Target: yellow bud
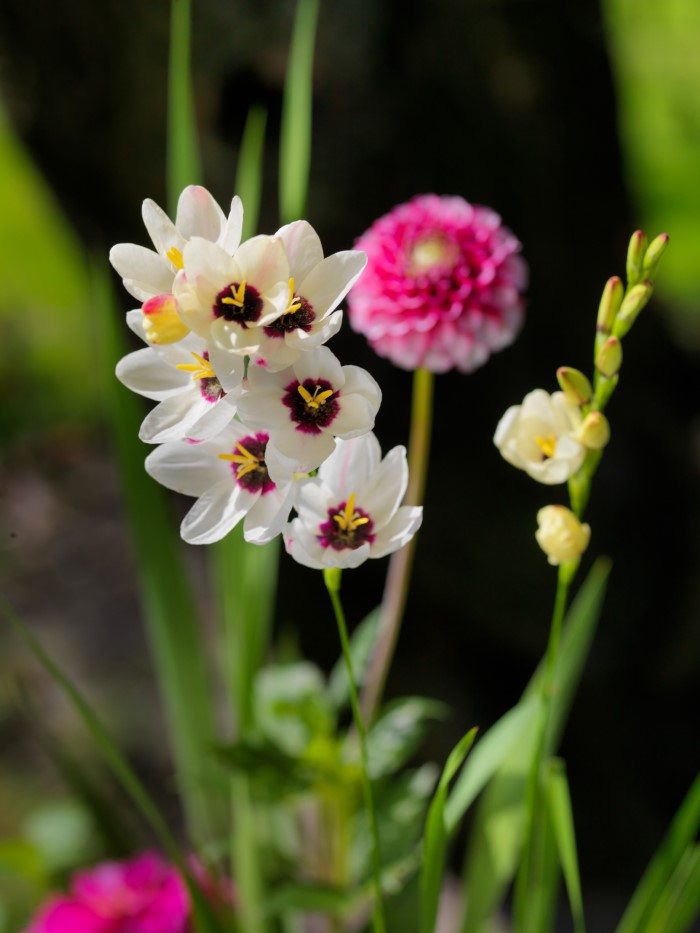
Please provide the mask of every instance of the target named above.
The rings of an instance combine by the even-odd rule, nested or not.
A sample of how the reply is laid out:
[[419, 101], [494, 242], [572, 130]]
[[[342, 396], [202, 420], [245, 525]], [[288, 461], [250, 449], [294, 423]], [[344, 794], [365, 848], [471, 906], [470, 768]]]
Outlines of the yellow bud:
[[571, 510], [563, 506], [551, 505], [540, 509], [537, 515], [538, 528], [535, 534], [538, 543], [547, 556], [549, 563], [555, 566], [578, 558], [587, 548], [590, 538], [590, 525], [581, 523]]
[[560, 367], [557, 371], [556, 376], [560, 387], [565, 394], [573, 401], [580, 406], [587, 404], [592, 398], [593, 392], [591, 384], [587, 377], [582, 372], [570, 367]]
[[662, 233], [651, 242], [646, 252], [643, 262], [643, 276], [648, 279], [653, 279], [660, 261], [668, 245], [669, 237], [667, 233]]
[[610, 438], [610, 428], [608, 420], [602, 412], [594, 411], [586, 415], [577, 433], [577, 439], [587, 448], [593, 450], [600, 450], [606, 446]]
[[653, 292], [653, 286], [651, 282], [646, 281], [632, 287], [628, 290], [613, 324], [613, 335], [619, 338], [624, 337], [631, 328], [640, 312], [647, 304]]
[[626, 270], [628, 287], [634, 285], [642, 279], [643, 264], [648, 244], [647, 238], [643, 231], [637, 230], [631, 237], [628, 249]]
[[619, 372], [622, 362], [622, 345], [619, 339], [614, 336], [610, 336], [603, 344], [598, 353], [595, 363], [596, 368], [600, 375], [606, 378], [611, 378]]
[[598, 332], [606, 335], [611, 332], [615, 318], [623, 299], [624, 291], [623, 283], [619, 277], [613, 276], [607, 282], [603, 291], [598, 311], [597, 326]]

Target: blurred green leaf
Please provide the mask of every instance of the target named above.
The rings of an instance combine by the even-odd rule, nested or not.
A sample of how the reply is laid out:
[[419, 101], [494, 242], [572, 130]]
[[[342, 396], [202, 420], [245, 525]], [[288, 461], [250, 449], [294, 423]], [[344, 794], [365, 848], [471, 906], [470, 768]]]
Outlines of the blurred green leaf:
[[576, 933], [585, 933], [585, 927], [583, 905], [573, 813], [565, 765], [561, 759], [553, 758], [548, 763], [548, 771], [547, 794], [549, 809], [560, 862], [565, 882]]
[[356, 906], [361, 897], [361, 891], [351, 891], [320, 885], [289, 884], [281, 887], [271, 893], [266, 902], [265, 908], [267, 913], [272, 916], [290, 911], [298, 911], [337, 914]]
[[258, 673], [255, 685], [257, 725], [262, 733], [290, 754], [301, 754], [307, 749], [312, 739], [330, 735], [334, 730], [335, 719], [326, 694], [325, 679], [319, 669], [309, 661], [295, 664], [265, 667]]
[[467, 733], [449, 755], [428, 813], [424, 835], [422, 868], [420, 886], [421, 893], [420, 926], [421, 933], [433, 933], [437, 916], [440, 896], [442, 889], [448, 839], [448, 830], [445, 818], [445, 809], [449, 784], [463, 763], [473, 744], [477, 731], [474, 727]]
[[170, 45], [169, 49], [167, 151], [166, 155], [169, 210], [174, 217], [179, 194], [188, 185], [202, 183], [202, 172], [198, 149], [198, 136], [194, 108], [190, 64], [191, 0], [171, 0]]
[[[698, 775], [677, 813], [661, 845], [654, 855], [633, 896], [617, 929], [617, 933], [645, 933], [657, 928], [647, 926], [656, 906], [674, 875], [685, 858], [689, 847], [694, 843], [700, 828], [700, 775]], [[683, 909], [688, 909], [686, 901]]]
[[258, 105], [249, 107], [240, 147], [236, 174], [235, 191], [242, 201], [244, 208], [242, 239], [246, 240], [257, 233], [262, 192], [264, 147], [267, 112], [266, 108]]
[[367, 734], [368, 771], [370, 778], [374, 780], [397, 771], [411, 756], [416, 750], [424, 737], [430, 720], [443, 719], [450, 711], [446, 705], [434, 700], [416, 697], [396, 699], [386, 706]]
[[41, 854], [44, 862], [50, 872], [54, 873], [71, 868], [80, 863], [88, 860], [95, 827], [90, 815], [86, 809], [75, 801], [68, 799], [43, 804], [31, 812], [25, 821], [23, 828], [23, 835]]
[[[350, 651], [353, 671], [359, 691], [362, 687], [367, 672], [369, 659], [375, 644], [381, 618], [381, 606], [373, 609], [355, 629], [350, 638]], [[338, 709], [343, 709], [349, 704], [350, 698], [349, 682], [344, 658], [341, 654], [330, 673], [328, 688], [331, 699]]]
[[48, 871], [43, 854], [35, 844], [25, 839], [6, 839], [0, 841], [0, 876], [4, 873], [18, 876], [30, 883], [35, 883], [44, 879]]
[[700, 911], [700, 846], [696, 845], [688, 847], [652, 910], [651, 914], [645, 924], [643, 933], [685, 933], [694, 923]]

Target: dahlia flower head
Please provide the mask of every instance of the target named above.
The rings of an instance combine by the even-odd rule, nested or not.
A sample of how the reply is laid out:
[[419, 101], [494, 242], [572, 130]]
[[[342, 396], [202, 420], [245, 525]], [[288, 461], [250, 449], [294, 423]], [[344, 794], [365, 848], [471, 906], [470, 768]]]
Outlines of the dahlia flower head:
[[74, 875], [69, 893], [51, 896], [34, 916], [24, 933], [191, 933], [189, 895], [184, 882], [178, 872], [156, 853], [146, 852], [130, 860], [119, 862], [106, 862]]
[[[382, 393], [372, 376], [360, 367], [342, 364], [325, 344], [338, 331], [343, 318], [338, 306], [364, 270], [367, 256], [358, 249], [325, 255], [316, 231], [304, 219], [285, 225], [273, 235], [258, 235], [242, 242], [243, 206], [234, 196], [228, 217], [205, 189], [191, 185], [180, 196], [175, 223], [152, 201], [144, 201], [143, 218], [154, 248], [119, 243], [109, 255], [128, 292], [144, 304], [127, 314], [127, 323], [147, 346], [122, 358], [115, 372], [124, 386], [158, 403], [141, 424], [140, 439], [156, 446], [146, 459], [146, 471], [162, 485], [197, 499], [181, 524], [181, 536], [190, 544], [208, 544], [221, 539], [241, 522], [245, 540], [261, 545], [289, 531], [291, 510], [306, 514], [310, 493], [302, 481], [333, 458], [342, 443], [342, 459], [358, 486], [329, 497], [324, 518], [336, 535], [317, 525], [291, 553], [298, 561], [315, 566], [354, 566], [402, 547], [421, 523], [421, 509], [403, 510], [399, 504], [405, 490], [406, 452], [399, 446], [387, 455], [383, 472], [395, 494], [382, 499], [365, 491], [367, 463], [378, 464], [381, 458], [373, 429]], [[294, 525], [296, 536], [303, 523]]]
[[491, 354], [512, 343], [521, 326], [524, 312], [523, 292], [529, 276], [516, 236], [502, 224], [499, 215], [487, 207], [472, 205], [460, 197], [443, 197], [428, 193], [398, 206], [379, 219], [354, 244], [368, 255], [368, 264], [364, 274], [348, 296], [349, 321], [354, 329], [364, 334], [375, 351], [405, 370], [423, 368], [438, 373], [454, 369], [469, 373], [483, 364]]

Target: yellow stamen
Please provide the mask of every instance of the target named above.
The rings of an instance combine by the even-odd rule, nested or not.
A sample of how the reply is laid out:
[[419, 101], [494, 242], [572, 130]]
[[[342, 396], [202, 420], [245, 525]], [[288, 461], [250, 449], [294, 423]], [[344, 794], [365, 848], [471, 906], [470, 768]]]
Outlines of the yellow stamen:
[[308, 408], [317, 409], [324, 404], [326, 400], [334, 394], [334, 389], [325, 390], [319, 393], [319, 386], [316, 386], [313, 397], [305, 387], [300, 384], [297, 388], [298, 392], [304, 400]]
[[172, 247], [166, 251], [165, 255], [178, 270], [182, 270], [184, 267], [183, 257], [181, 251], [175, 247]]
[[545, 458], [548, 459], [553, 457], [556, 449], [557, 439], [554, 434], [551, 433], [545, 438], [537, 434], [534, 439], [537, 444], [540, 448]]
[[193, 351], [192, 356], [198, 361], [194, 364], [176, 364], [176, 368], [180, 370], [187, 371], [192, 373], [192, 378], [196, 380], [201, 379], [217, 378], [215, 372], [211, 364], [208, 360]]
[[301, 308], [302, 302], [298, 296], [295, 300], [294, 293], [294, 279], [293, 277], [289, 279], [289, 294], [288, 305], [283, 314], [293, 314]]
[[334, 515], [333, 520], [337, 522], [340, 532], [349, 532], [353, 531], [358, 527], [369, 522], [369, 517], [361, 516], [354, 510], [355, 496], [353, 492], [349, 497], [343, 511]]
[[245, 448], [240, 442], [236, 442], [236, 448], [241, 452], [238, 454], [219, 454], [217, 458], [238, 464], [237, 476], [241, 477], [258, 468], [261, 460]]
[[235, 290], [233, 285], [229, 286], [233, 297], [225, 297], [221, 299], [222, 303], [234, 305], [239, 308], [243, 308], [245, 295], [246, 282], [244, 279]]

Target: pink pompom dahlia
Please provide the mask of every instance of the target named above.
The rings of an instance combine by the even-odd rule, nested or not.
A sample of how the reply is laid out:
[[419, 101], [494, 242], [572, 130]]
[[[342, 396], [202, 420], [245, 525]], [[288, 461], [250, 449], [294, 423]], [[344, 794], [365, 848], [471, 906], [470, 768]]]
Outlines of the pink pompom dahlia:
[[128, 861], [104, 863], [74, 876], [69, 894], [52, 896], [40, 909], [24, 933], [190, 933], [190, 904], [186, 886], [177, 871], [155, 853], [145, 853]]
[[521, 294], [527, 283], [527, 266], [519, 254], [520, 242], [502, 223], [498, 214], [488, 208], [470, 204], [460, 197], [442, 197], [430, 194], [419, 196], [385, 214], [354, 244], [367, 253], [368, 263], [364, 274], [348, 295], [349, 314], [352, 327], [366, 336], [375, 351], [406, 370], [422, 367], [437, 373], [456, 368], [463, 372], [470, 372], [485, 362], [492, 353], [512, 343], [522, 323], [524, 302]]

